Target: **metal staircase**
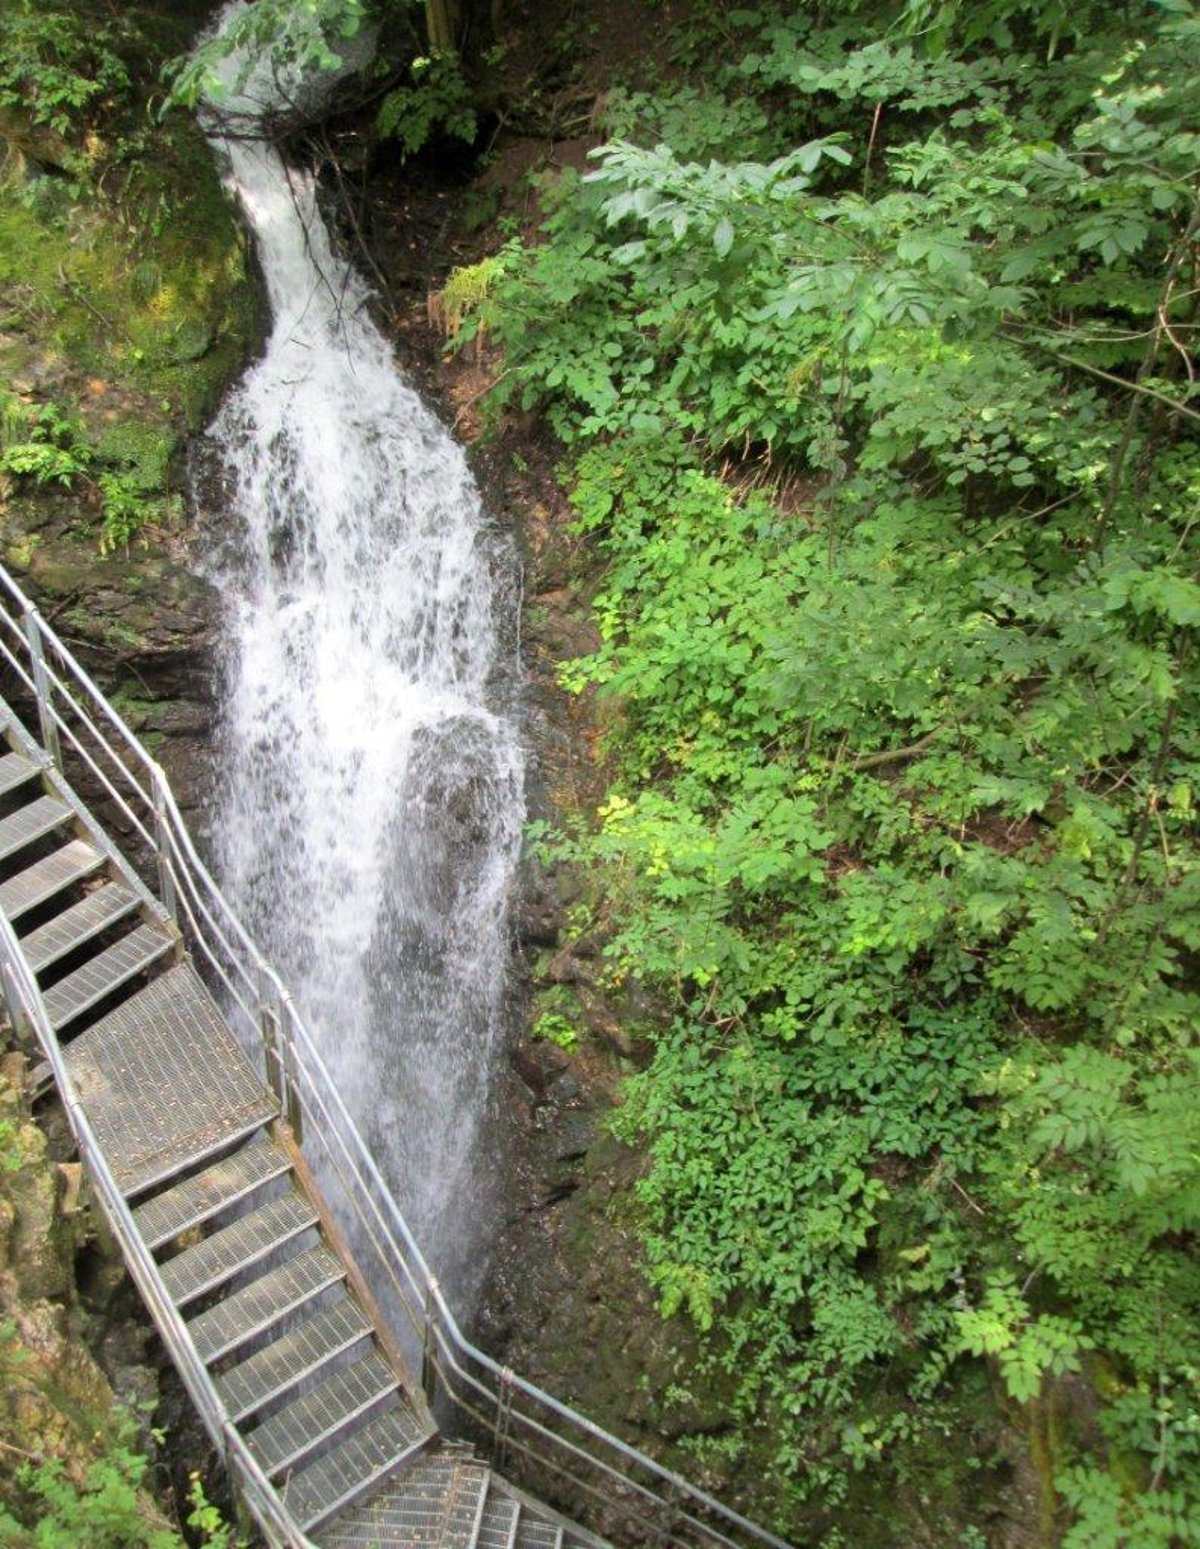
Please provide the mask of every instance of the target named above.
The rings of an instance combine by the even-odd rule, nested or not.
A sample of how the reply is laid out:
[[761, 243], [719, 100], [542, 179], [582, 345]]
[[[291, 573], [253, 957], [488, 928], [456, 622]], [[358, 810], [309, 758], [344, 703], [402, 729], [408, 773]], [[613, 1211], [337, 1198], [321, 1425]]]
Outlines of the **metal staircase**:
[[[33, 1084], [57, 1086], [90, 1177], [134, 1278], [207, 1429], [269, 1544], [326, 1548], [595, 1549], [607, 1536], [682, 1545], [786, 1545], [482, 1355], [461, 1334], [287, 995], [198, 859], [160, 771], [80, 667], [0, 570], [0, 650], [19, 715], [0, 699], [0, 963], [5, 1001], [16, 1032], [46, 1056]], [[496, 1470], [507, 1465], [536, 1487], [581, 1502], [590, 1519], [585, 1529], [520, 1490]], [[489, 1462], [445, 1435], [433, 1418], [433, 1401], [493, 1451]], [[119, 850], [75, 792], [78, 784], [129, 835]]]

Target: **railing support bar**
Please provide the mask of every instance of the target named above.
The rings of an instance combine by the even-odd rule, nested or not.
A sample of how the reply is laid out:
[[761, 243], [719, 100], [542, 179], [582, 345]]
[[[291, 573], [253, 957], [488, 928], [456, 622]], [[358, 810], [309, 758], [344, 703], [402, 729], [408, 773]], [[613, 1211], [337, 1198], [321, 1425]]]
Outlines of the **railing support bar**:
[[272, 977], [264, 968], [259, 971], [259, 1025], [264, 1054], [266, 1083], [279, 1097], [281, 1111], [288, 1112], [288, 1084], [281, 1055], [282, 1029], [282, 1013]]
[[160, 900], [171, 917], [178, 925], [178, 906], [172, 869], [166, 799], [164, 789], [164, 780], [156, 767], [152, 776], [155, 846]]
[[421, 1366], [421, 1385], [431, 1412], [434, 1407], [438, 1376], [436, 1358], [436, 1340], [433, 1320], [436, 1315], [435, 1281], [431, 1279], [425, 1298], [423, 1320]]
[[510, 1368], [504, 1367], [500, 1376], [497, 1394], [496, 1414], [493, 1429], [495, 1466], [502, 1471], [506, 1465], [508, 1446], [508, 1440], [512, 1414], [513, 1374]]
[[35, 608], [26, 606], [22, 620], [23, 628], [30, 655], [42, 744], [57, 769], [62, 770], [63, 763], [58, 731], [51, 703], [51, 685], [46, 665], [40, 619]]

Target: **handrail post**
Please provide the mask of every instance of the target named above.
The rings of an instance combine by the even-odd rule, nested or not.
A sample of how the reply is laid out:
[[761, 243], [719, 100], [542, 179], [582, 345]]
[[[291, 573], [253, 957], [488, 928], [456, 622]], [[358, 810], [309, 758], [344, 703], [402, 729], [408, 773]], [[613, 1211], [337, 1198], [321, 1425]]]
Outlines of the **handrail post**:
[[260, 965], [259, 982], [259, 1026], [263, 1047], [266, 1082], [271, 1089], [277, 1092], [282, 1110], [286, 1110], [288, 1098], [288, 1086], [281, 1056], [282, 1030], [282, 1009], [266, 966]]
[[426, 1292], [424, 1307], [421, 1364], [421, 1385], [430, 1409], [434, 1407], [438, 1376], [435, 1353], [434, 1317], [436, 1310], [435, 1300], [436, 1280], [431, 1276]]
[[24, 611], [22, 620], [23, 630], [30, 655], [32, 674], [37, 700], [37, 708], [42, 744], [57, 769], [62, 770], [62, 755], [58, 731], [51, 702], [51, 684], [45, 661], [44, 649], [39, 617], [35, 608], [30, 604]]
[[303, 1107], [300, 1095], [296, 1042], [290, 1023], [292, 1012], [290, 998], [285, 995], [277, 995], [276, 1002], [279, 1027], [279, 1047], [281, 1067], [281, 1100], [287, 1121], [297, 1145], [301, 1146], [303, 1139]]
[[2, 979], [2, 995], [9, 1022], [15, 1039], [28, 1042], [31, 1031], [26, 1010], [16, 982], [17, 971], [14, 963], [6, 956], [4, 960]]
[[170, 839], [166, 804], [163, 787], [164, 778], [156, 766], [152, 774], [152, 783], [155, 843], [160, 899], [164, 907], [178, 924], [178, 909], [174, 878], [171, 870]]
[[493, 1424], [494, 1450], [493, 1462], [497, 1469], [504, 1469], [507, 1451], [512, 1411], [512, 1385], [513, 1373], [510, 1367], [505, 1366], [502, 1370], [497, 1388], [496, 1401], [496, 1416]]

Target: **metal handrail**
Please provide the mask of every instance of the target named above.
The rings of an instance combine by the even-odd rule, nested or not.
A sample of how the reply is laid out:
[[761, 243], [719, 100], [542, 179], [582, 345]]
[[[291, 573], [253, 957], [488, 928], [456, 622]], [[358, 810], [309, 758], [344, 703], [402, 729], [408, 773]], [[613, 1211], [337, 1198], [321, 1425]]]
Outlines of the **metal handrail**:
[[[437, 1390], [467, 1420], [491, 1433], [498, 1448], [523, 1455], [531, 1465], [576, 1486], [666, 1544], [735, 1546], [756, 1545], [790, 1549], [787, 1543], [485, 1354], [464, 1335], [281, 978], [261, 952], [199, 856], [162, 768], [4, 568], [0, 566], [0, 623], [25, 649], [25, 658], [0, 636], [0, 651], [34, 701], [42, 748], [61, 770], [64, 743], [118, 806], [157, 870], [158, 896], [223, 985], [236, 1030], [278, 1090], [283, 1109], [301, 1120], [303, 1150], [327, 1171], [352, 1219], [421, 1350], [428, 1398]], [[74, 1096], [59, 1048], [11, 928], [5, 924], [0, 936], [6, 990], [13, 961], [17, 1011], [27, 1017], [47, 1052], [84, 1158], [95, 1173], [102, 1203], [213, 1441], [225, 1451], [265, 1529], [282, 1513], [284, 1533], [299, 1533], [230, 1423], [150, 1257]], [[302, 1534], [278, 1542], [305, 1544]]]
[[232, 1476], [238, 1479], [246, 1501], [272, 1549], [315, 1549], [280, 1499], [235, 1426], [164, 1283], [159, 1267], [147, 1248], [79, 1098], [40, 993], [10, 922], [0, 913], [0, 971], [5, 1005], [13, 1028], [37, 1040], [52, 1071], [78, 1151], [109, 1226], [121, 1248], [128, 1269], [210, 1437]]

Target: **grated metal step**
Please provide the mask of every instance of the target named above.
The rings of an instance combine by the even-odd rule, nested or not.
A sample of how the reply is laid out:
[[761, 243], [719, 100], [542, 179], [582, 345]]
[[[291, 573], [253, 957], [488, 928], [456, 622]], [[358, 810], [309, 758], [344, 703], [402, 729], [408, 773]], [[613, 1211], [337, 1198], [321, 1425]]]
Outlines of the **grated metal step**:
[[521, 1511], [516, 1540], [517, 1549], [562, 1549], [563, 1526], [538, 1516], [527, 1505]]
[[72, 884], [94, 874], [105, 864], [103, 855], [83, 840], [73, 840], [0, 884], [0, 908], [11, 922], [52, 897]]
[[290, 1172], [291, 1165], [284, 1151], [265, 1133], [259, 1133], [239, 1150], [215, 1163], [204, 1171], [167, 1190], [133, 1211], [134, 1219], [147, 1246], [156, 1249], [250, 1195], [267, 1183]]
[[57, 1032], [173, 949], [174, 939], [158, 924], [143, 923], [130, 933], [110, 945], [43, 993], [43, 999], [51, 1025]]
[[298, 1474], [293, 1474], [280, 1491], [290, 1512], [296, 1517], [305, 1533], [311, 1533], [356, 1502], [395, 1471], [424, 1443], [410, 1441], [408, 1419], [396, 1410], [374, 1419]]
[[19, 753], [9, 752], [0, 757], [0, 795], [8, 794], [37, 775], [39, 771], [36, 765]]
[[[348, 1427], [384, 1406], [397, 1407], [401, 1396], [395, 1374], [377, 1351], [372, 1349], [364, 1359], [341, 1369], [268, 1419], [246, 1438], [250, 1449], [268, 1476], [292, 1469]], [[409, 1427], [409, 1442], [416, 1443], [427, 1435], [413, 1418]]]
[[321, 1310], [298, 1327], [216, 1378], [217, 1389], [231, 1417], [237, 1423], [311, 1376], [336, 1357], [362, 1343], [371, 1334], [371, 1323], [356, 1301], [348, 1297]]
[[73, 817], [72, 811], [66, 804], [51, 796], [43, 795], [0, 820], [0, 861], [6, 860], [32, 842], [53, 832]]
[[235, 1275], [252, 1267], [316, 1224], [319, 1216], [310, 1201], [297, 1190], [288, 1193], [224, 1227], [159, 1266], [162, 1279], [173, 1301], [180, 1307], [215, 1289]]
[[346, 1275], [343, 1266], [328, 1248], [322, 1245], [292, 1259], [193, 1319], [188, 1326], [199, 1354], [205, 1362], [212, 1362], [267, 1331], [325, 1290], [338, 1284]]
[[138, 900], [132, 891], [119, 884], [112, 883], [98, 888], [46, 923], [29, 932], [21, 941], [22, 950], [35, 974], [39, 974], [54, 963], [91, 939], [138, 908]]
[[79, 1096], [117, 1180], [127, 1196], [137, 1195], [224, 1151], [277, 1115], [278, 1106], [228, 1029], [211, 996], [191, 966], [184, 962], [166, 970], [73, 1040], [63, 1054]]
[[476, 1468], [468, 1465], [459, 1469], [455, 1490], [448, 1500], [441, 1531], [442, 1540], [451, 1544], [466, 1546], [475, 1544], [486, 1501], [490, 1472], [485, 1468]]
[[471, 1515], [486, 1492], [490, 1474], [484, 1464], [439, 1453], [418, 1456], [383, 1481], [370, 1495], [334, 1517], [318, 1532], [316, 1542], [324, 1549], [437, 1549], [456, 1543], [465, 1549], [466, 1537], [451, 1538], [446, 1530], [448, 1518], [458, 1520], [456, 1502], [470, 1527]]
[[490, 1482], [475, 1542], [478, 1549], [513, 1549], [516, 1539], [520, 1514], [520, 1509], [516, 1499], [496, 1489], [494, 1482]]

